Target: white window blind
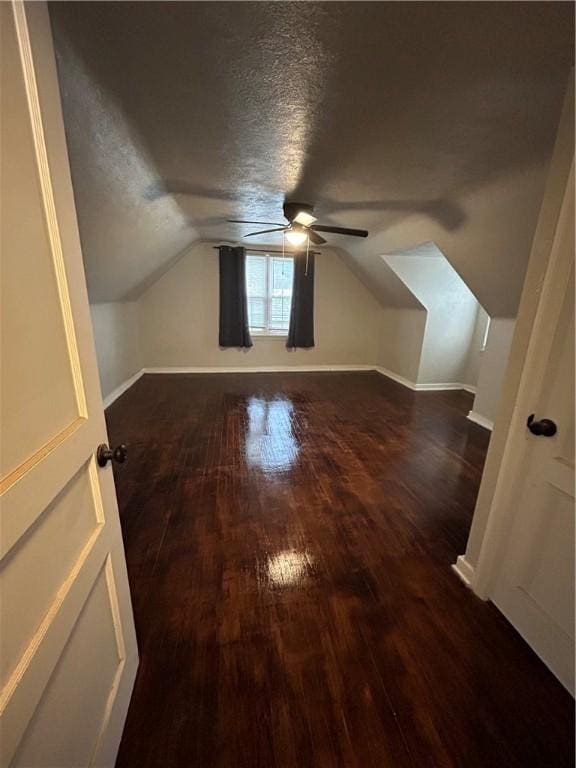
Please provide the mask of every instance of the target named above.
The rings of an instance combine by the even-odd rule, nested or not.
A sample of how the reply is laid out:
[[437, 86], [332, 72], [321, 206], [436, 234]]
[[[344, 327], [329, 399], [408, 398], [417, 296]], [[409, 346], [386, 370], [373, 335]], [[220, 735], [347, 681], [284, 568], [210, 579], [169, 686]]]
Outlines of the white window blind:
[[286, 335], [288, 331], [292, 294], [293, 270], [293, 257], [288, 257], [253, 254], [248, 253], [246, 260], [246, 276], [249, 324], [252, 333], [266, 335]]

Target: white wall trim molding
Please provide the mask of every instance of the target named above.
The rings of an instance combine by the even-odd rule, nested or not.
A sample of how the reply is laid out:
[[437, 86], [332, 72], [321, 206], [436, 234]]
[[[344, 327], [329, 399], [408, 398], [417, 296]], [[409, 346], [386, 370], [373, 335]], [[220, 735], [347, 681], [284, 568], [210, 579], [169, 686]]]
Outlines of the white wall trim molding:
[[144, 369], [142, 369], [126, 380], [116, 388], [103, 399], [103, 405], [105, 410], [109, 406], [133, 385], [144, 373]]
[[417, 389], [417, 385], [413, 382], [387, 369], [380, 366], [376, 366], [375, 370], [382, 375], [410, 389], [415, 391]]
[[461, 580], [467, 587], [472, 588], [472, 584], [475, 572], [474, 567], [466, 560], [465, 555], [460, 555], [455, 563], [451, 567]]
[[[288, 366], [234, 366], [230, 367], [220, 366], [209, 367], [199, 366], [145, 367], [126, 380], [105, 397], [103, 401], [104, 408], [108, 407], [134, 384], [144, 374], [204, 374], [259, 373], [322, 372], [359, 372], [374, 371], [414, 391], [435, 391], [460, 390], [473, 391], [470, 386], [459, 383], [444, 383], [418, 384], [380, 366], [364, 364], [354, 365], [322, 365], [306, 366], [302, 365]], [[491, 430], [492, 423], [471, 411], [468, 418]]]
[[144, 368], [141, 373], [146, 374], [197, 374], [252, 373], [305, 372], [343, 372], [366, 371], [373, 371], [377, 368], [372, 365], [356, 364], [358, 365], [321, 365], [305, 366], [301, 365], [287, 366], [237, 366], [229, 367], [221, 366], [207, 367], [203, 366], [169, 367], [156, 367]]
[[472, 410], [467, 415], [468, 419], [473, 422], [488, 430], [492, 431], [494, 426], [493, 421]]
[[374, 369], [381, 374], [409, 388], [414, 391], [441, 391], [464, 390], [474, 394], [476, 393], [476, 389], [469, 385], [458, 382], [434, 383], [417, 383], [409, 380], [389, 370], [379, 366], [375, 366]]
[[465, 389], [464, 385], [455, 381], [454, 383], [419, 383], [415, 384], [415, 389], [418, 391], [450, 391], [461, 390]]

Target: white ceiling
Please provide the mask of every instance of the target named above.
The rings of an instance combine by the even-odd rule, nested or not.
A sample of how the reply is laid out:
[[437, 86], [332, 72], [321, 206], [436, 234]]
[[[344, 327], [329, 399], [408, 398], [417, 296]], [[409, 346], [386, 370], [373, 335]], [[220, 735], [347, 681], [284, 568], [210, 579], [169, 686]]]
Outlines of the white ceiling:
[[96, 302], [135, 296], [196, 239], [239, 240], [248, 229], [224, 223], [227, 217], [280, 221], [283, 198], [313, 203], [320, 222], [369, 228], [367, 241], [329, 235], [330, 242], [384, 303], [407, 307], [419, 304], [380, 256], [434, 240], [491, 315], [514, 315], [534, 227], [572, 55], [574, 10], [571, 3], [258, 2], [128, 3], [51, 3], [72, 168], [90, 296]]

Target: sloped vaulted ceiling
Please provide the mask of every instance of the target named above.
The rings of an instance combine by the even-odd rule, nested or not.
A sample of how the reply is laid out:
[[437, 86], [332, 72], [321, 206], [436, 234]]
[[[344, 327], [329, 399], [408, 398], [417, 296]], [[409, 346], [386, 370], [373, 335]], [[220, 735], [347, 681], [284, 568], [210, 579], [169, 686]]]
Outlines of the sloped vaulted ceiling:
[[227, 217], [280, 221], [283, 197], [312, 202], [322, 222], [368, 228], [371, 234], [365, 242], [331, 236], [330, 240], [384, 303], [401, 306], [418, 304], [380, 256], [434, 240], [491, 315], [511, 315], [515, 312], [572, 57], [574, 9], [568, 2], [436, 3], [308, 3], [270, 2], [51, 3], [69, 146], [90, 296], [96, 302], [135, 296], [196, 239], [240, 240], [245, 229], [224, 223]]

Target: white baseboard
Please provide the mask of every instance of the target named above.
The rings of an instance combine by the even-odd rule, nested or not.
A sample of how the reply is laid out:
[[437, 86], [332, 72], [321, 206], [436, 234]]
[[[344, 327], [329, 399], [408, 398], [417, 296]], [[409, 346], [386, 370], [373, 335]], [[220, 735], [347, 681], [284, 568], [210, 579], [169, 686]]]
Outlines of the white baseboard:
[[154, 367], [144, 368], [125, 381], [103, 399], [103, 405], [105, 409], [109, 406], [125, 392], [142, 376], [146, 374], [197, 374], [252, 373], [295, 372], [340, 372], [371, 371], [375, 370], [375, 366], [357, 364], [359, 365], [328, 365], [306, 366], [272, 366], [266, 367], [262, 366], [252, 367], [202, 367], [198, 366], [178, 367]]
[[377, 366], [373, 369], [382, 375], [410, 389], [415, 391], [417, 389], [417, 385], [413, 382], [405, 378], [400, 375], [380, 366]]
[[103, 405], [105, 409], [109, 406], [125, 392], [144, 374], [144, 370], [142, 369], [125, 381], [103, 399]]
[[377, 365], [374, 370], [378, 371], [378, 373], [395, 382], [411, 389], [416, 390], [416, 384], [408, 379], [406, 379], [398, 373], [394, 373], [394, 371], [389, 371], [388, 368], [381, 368], [383, 366]]
[[471, 588], [474, 577], [474, 567], [466, 560], [465, 555], [459, 555], [456, 561], [451, 567], [465, 585]]
[[246, 366], [226, 367], [222, 366], [210, 367], [195, 366], [189, 367], [152, 367], [143, 369], [141, 373], [148, 374], [204, 374], [245, 373], [310, 372], [338, 372], [371, 371], [375, 370], [375, 366], [358, 364], [359, 365], [326, 365], [304, 366]]
[[[391, 371], [380, 366], [364, 364], [354, 365], [272, 366], [237, 366], [233, 367], [215, 366], [211, 367], [203, 366], [193, 366], [147, 367], [142, 369], [120, 385], [103, 400], [104, 408], [109, 406], [125, 392], [144, 374], [198, 374], [253, 373], [324, 372], [337, 372], [374, 371], [414, 391], [440, 391], [465, 389], [470, 392], [475, 391], [472, 387], [459, 383], [415, 383]], [[467, 417], [486, 428], [492, 429], [492, 423], [472, 411]]]
[[435, 383], [417, 383], [409, 380], [389, 370], [377, 365], [374, 369], [383, 375], [409, 388], [414, 391], [440, 391], [463, 390], [475, 394], [477, 390], [473, 387], [459, 382]]
[[415, 391], [435, 391], [458, 390], [466, 389], [466, 391], [475, 392], [474, 388], [458, 382], [444, 383], [415, 383], [391, 371], [380, 366], [364, 364], [357, 364], [353, 365], [320, 365], [304, 366], [300, 365], [290, 366], [237, 366], [233, 367], [217, 366], [208, 367], [204, 366], [190, 366], [150, 367], [142, 369], [144, 374], [206, 374], [229, 373], [266, 373], [289, 372], [318, 372], [375, 371]]
[[470, 411], [467, 416], [469, 420], [479, 425], [488, 430], [492, 431], [494, 426], [493, 422], [480, 414], [474, 411]]
[[448, 391], [463, 390], [465, 386], [461, 383], [455, 382], [445, 383], [417, 383], [414, 388], [418, 391]]

